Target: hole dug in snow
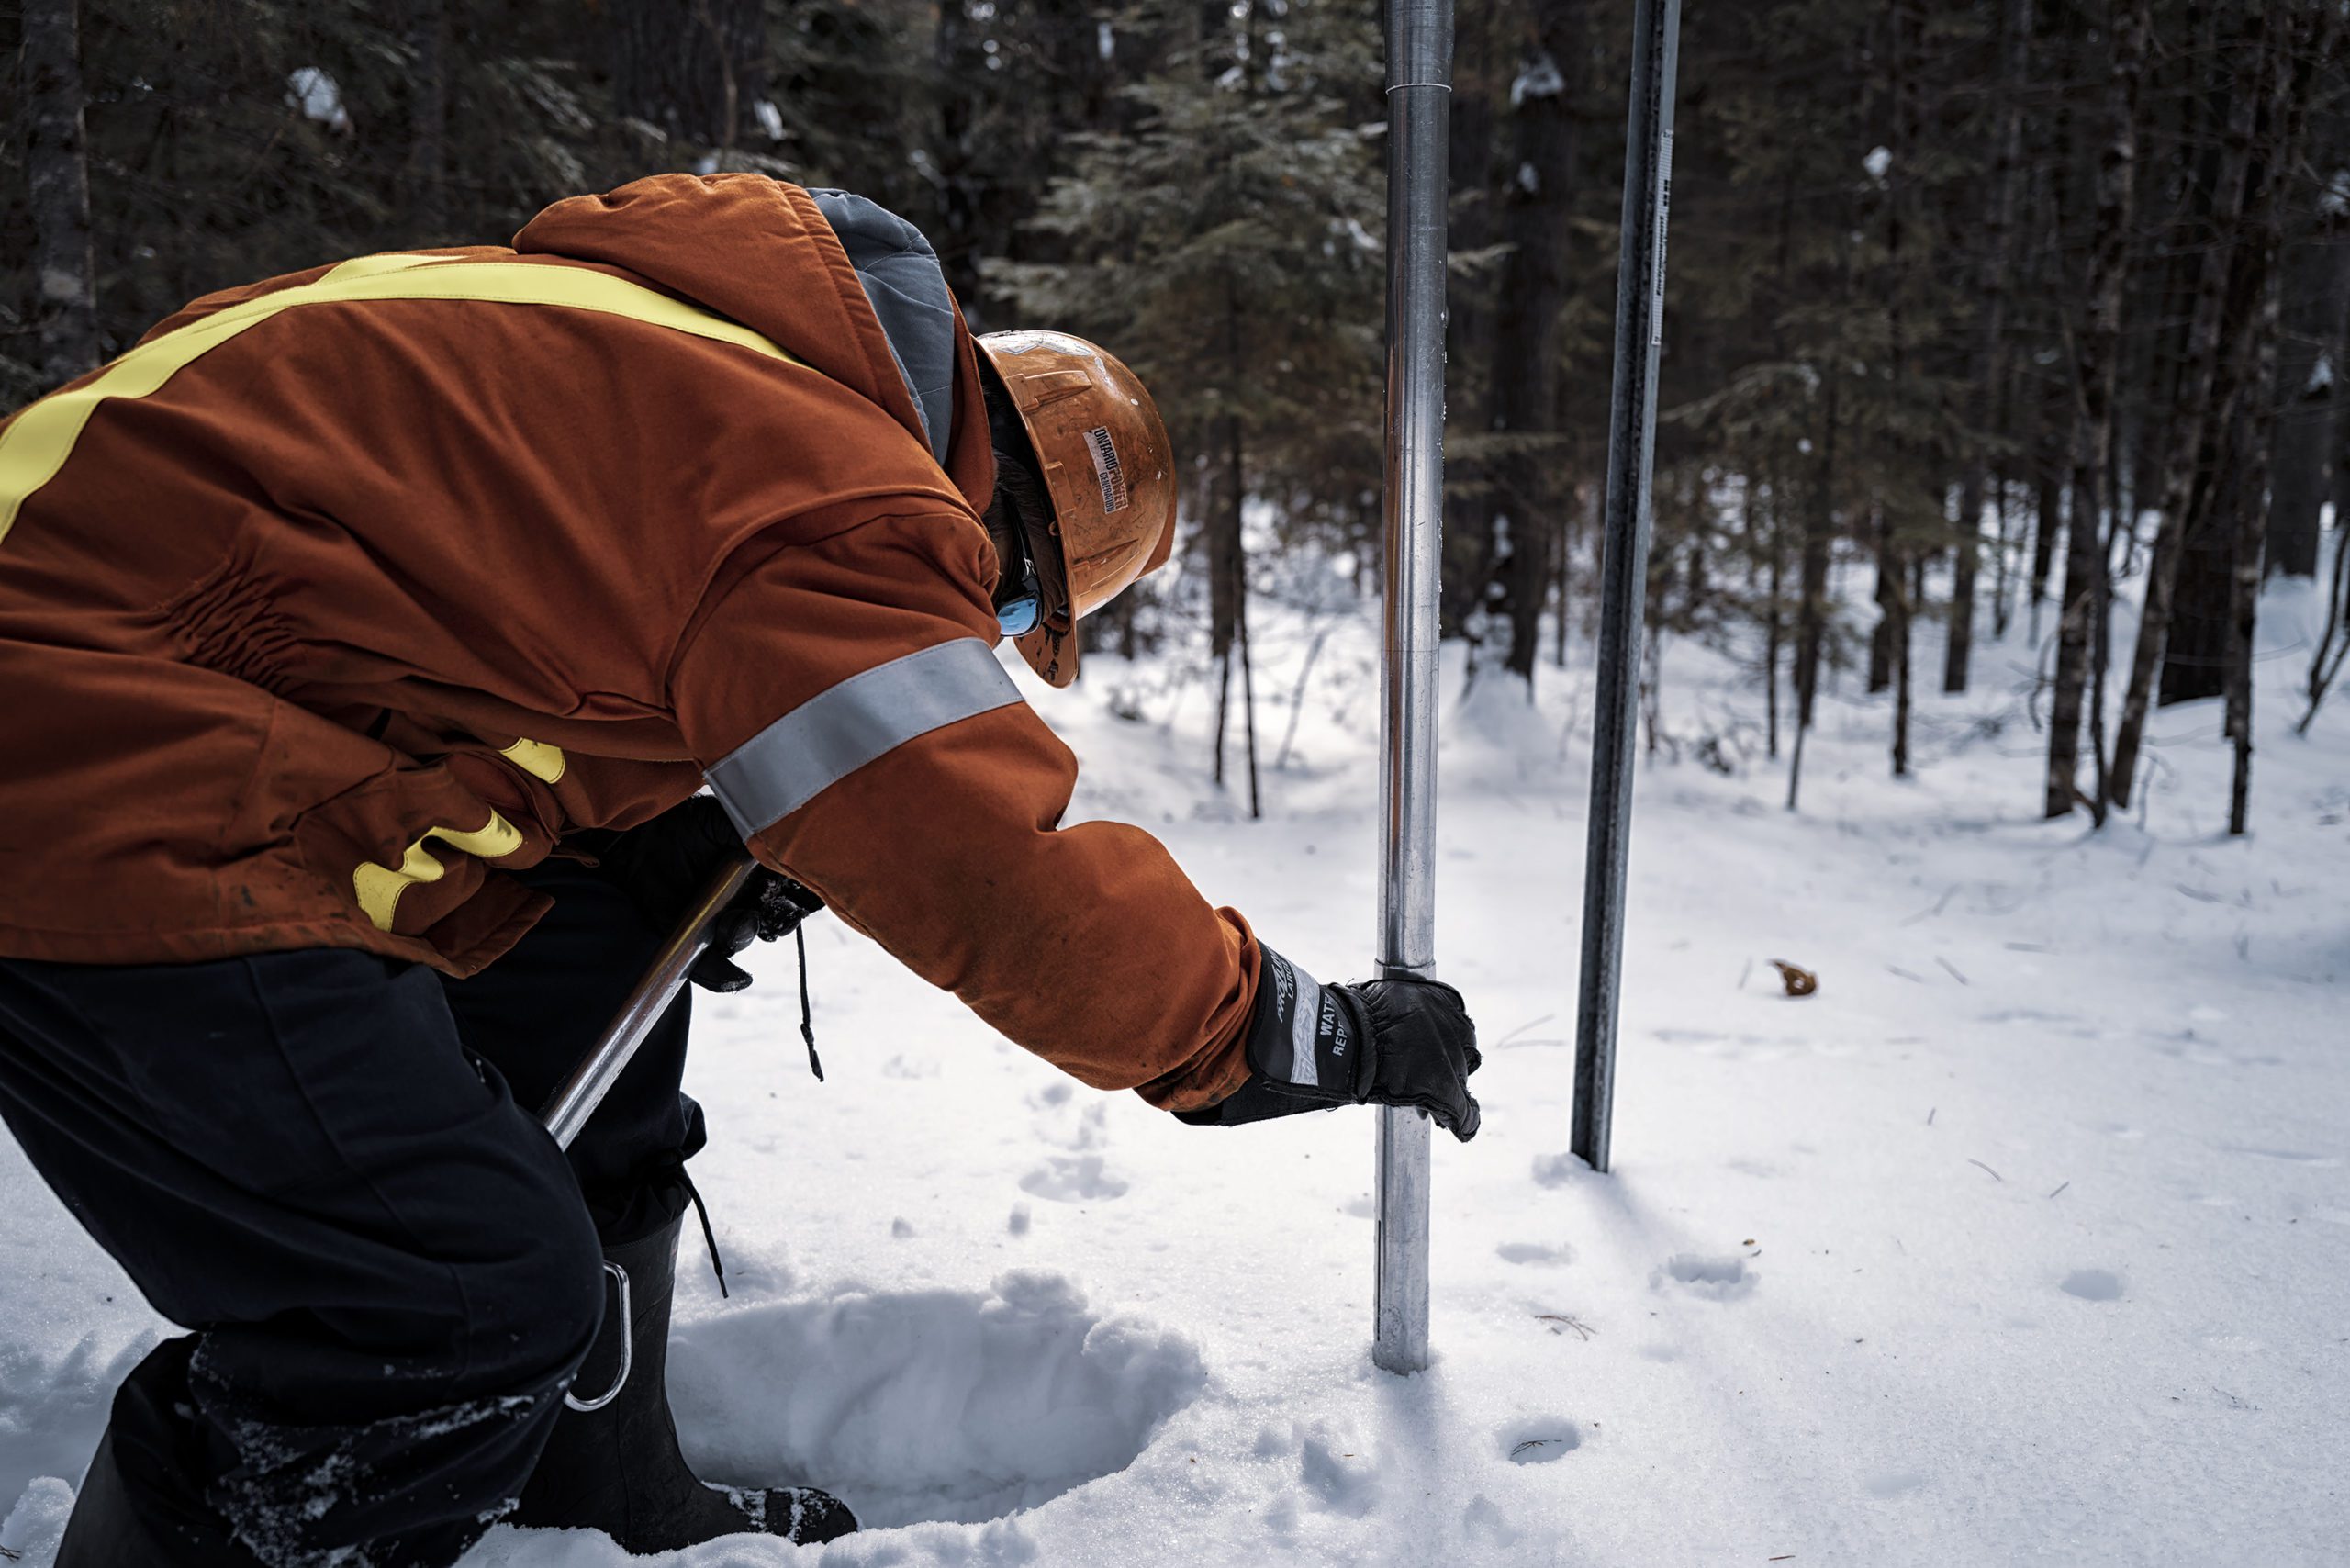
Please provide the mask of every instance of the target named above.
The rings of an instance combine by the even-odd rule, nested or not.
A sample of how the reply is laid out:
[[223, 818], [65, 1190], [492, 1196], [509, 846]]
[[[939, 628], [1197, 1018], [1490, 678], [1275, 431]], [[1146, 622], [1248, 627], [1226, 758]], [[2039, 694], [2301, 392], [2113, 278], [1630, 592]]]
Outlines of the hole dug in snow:
[[1503, 1456], [1514, 1463], [1524, 1465], [1553, 1462], [1582, 1446], [1583, 1435], [1575, 1422], [1559, 1417], [1516, 1422], [1501, 1429], [1497, 1436]]
[[1758, 1272], [1749, 1268], [1743, 1259], [1735, 1255], [1715, 1256], [1677, 1253], [1651, 1274], [1651, 1287], [1660, 1290], [1675, 1288], [1690, 1295], [1727, 1302], [1751, 1293], [1760, 1276]]
[[1207, 1380], [1197, 1349], [1182, 1336], [1128, 1318], [1097, 1319], [1072, 1282], [1053, 1272], [1020, 1271], [999, 1277], [986, 1294], [944, 1290], [880, 1294], [845, 1287], [818, 1297], [742, 1305], [682, 1320], [672, 1338], [669, 1387], [685, 1451], [704, 1479], [734, 1485], [814, 1484], [838, 1493], [870, 1527], [934, 1520], [974, 1522], [1026, 1508], [1130, 1465], [1162, 1423], [1195, 1397]]

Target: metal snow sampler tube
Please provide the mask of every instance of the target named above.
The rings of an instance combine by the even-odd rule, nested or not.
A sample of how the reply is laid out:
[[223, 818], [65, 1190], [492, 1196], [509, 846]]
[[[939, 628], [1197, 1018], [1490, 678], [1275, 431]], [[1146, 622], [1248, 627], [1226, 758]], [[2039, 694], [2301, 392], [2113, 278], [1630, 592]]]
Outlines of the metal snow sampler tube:
[[[1388, 246], [1381, 888], [1377, 965], [1381, 975], [1435, 978], [1433, 869], [1445, 353], [1449, 122], [1453, 29], [1453, 0], [1387, 0]], [[1416, 1109], [1381, 1106], [1377, 1114], [1374, 1364], [1405, 1374], [1428, 1366], [1430, 1125]]]

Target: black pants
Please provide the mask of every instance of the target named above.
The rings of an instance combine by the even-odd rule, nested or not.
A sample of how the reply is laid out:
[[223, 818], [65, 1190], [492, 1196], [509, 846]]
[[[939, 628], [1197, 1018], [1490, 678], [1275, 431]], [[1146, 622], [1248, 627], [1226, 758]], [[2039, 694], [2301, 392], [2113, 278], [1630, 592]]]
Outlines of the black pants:
[[359, 952], [317, 949], [185, 966], [92, 967], [0, 959], [0, 1115], [48, 1183], [163, 1316], [196, 1331], [158, 1347], [127, 1380], [113, 1407], [114, 1450], [141, 1518], [195, 1562], [240, 1560], [307, 1565], [352, 1545], [373, 1568], [440, 1568], [458, 1558], [523, 1485], [605, 1307], [599, 1243], [635, 1239], [673, 1220], [685, 1200], [680, 1166], [703, 1142], [700, 1111], [679, 1092], [688, 1023], [681, 998], [565, 1158], [533, 1114], [608, 1022], [661, 941], [622, 896], [591, 872], [558, 864], [530, 875], [557, 903], [512, 953], [464, 982]]

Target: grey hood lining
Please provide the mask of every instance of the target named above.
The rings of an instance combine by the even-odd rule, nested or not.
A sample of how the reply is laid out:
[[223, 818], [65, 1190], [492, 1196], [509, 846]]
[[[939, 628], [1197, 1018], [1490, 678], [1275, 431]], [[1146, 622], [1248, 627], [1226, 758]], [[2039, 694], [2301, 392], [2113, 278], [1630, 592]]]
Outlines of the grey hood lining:
[[954, 392], [957, 364], [956, 310], [938, 257], [924, 236], [913, 226], [865, 197], [836, 189], [811, 189], [809, 193], [839, 240], [864, 288], [912, 398], [931, 452], [942, 466], [946, 465], [954, 426]]

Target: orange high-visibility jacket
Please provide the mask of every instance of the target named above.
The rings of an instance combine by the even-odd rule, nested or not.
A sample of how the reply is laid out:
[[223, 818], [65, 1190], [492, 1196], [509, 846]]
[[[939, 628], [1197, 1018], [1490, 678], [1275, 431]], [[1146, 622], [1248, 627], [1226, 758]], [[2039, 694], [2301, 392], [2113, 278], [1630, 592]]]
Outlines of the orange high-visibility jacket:
[[994, 481], [974, 351], [958, 316], [952, 321], [952, 430], [933, 433], [853, 263], [810, 193], [758, 175], [663, 176], [549, 207], [504, 247], [370, 257], [207, 296], [156, 328], [134, 351], [0, 423], [0, 957], [140, 965], [319, 946], [364, 948], [465, 975], [496, 959], [544, 908], [503, 869], [536, 864], [575, 829], [637, 824], [710, 783], [763, 861], [817, 890], [836, 913], [1015, 1040], [1096, 1087], [1134, 1087], [1172, 1110], [1214, 1103], [1240, 1085], [1259, 949], [1237, 913], [1211, 909], [1152, 837], [1117, 823], [1059, 827], [1077, 769], [994, 658], [993, 553], [978, 518]]

